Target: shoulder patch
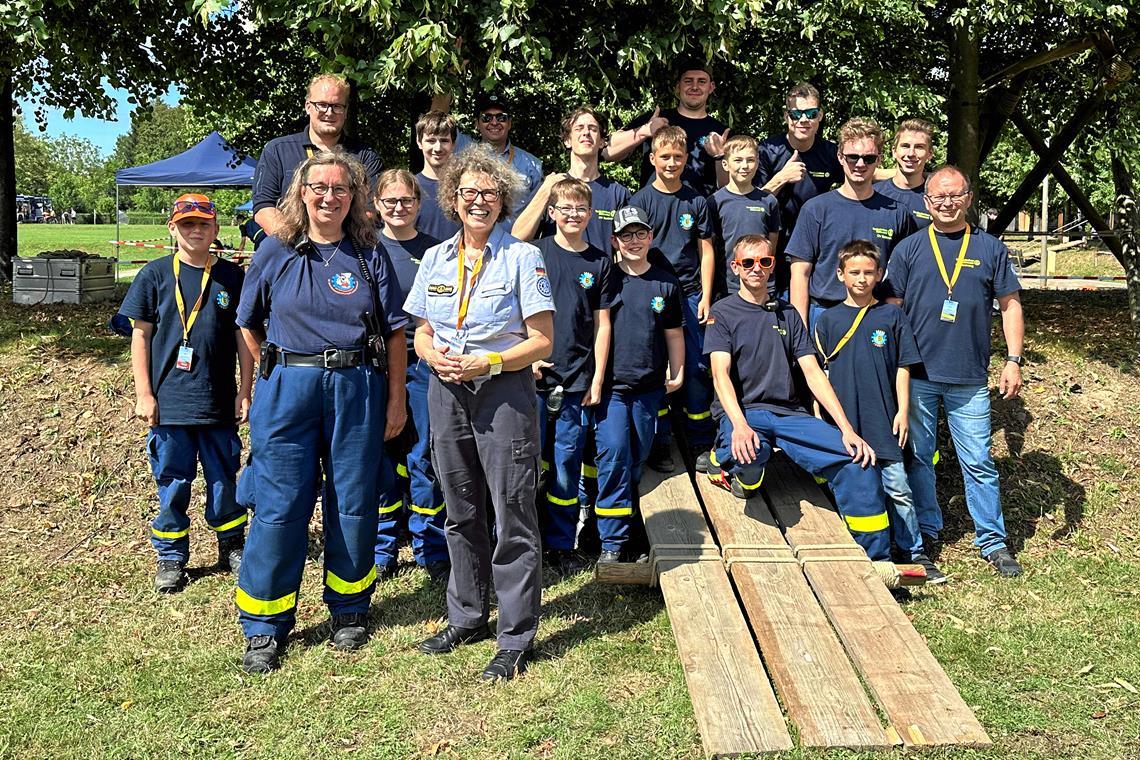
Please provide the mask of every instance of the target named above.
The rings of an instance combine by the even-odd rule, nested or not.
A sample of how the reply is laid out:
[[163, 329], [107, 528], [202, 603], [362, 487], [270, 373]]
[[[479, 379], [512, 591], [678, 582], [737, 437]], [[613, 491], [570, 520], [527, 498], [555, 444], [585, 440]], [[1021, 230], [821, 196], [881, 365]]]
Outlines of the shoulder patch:
[[549, 279], [544, 276], [540, 276], [536, 281], [536, 288], [540, 295], [547, 298], [551, 298], [552, 291]]

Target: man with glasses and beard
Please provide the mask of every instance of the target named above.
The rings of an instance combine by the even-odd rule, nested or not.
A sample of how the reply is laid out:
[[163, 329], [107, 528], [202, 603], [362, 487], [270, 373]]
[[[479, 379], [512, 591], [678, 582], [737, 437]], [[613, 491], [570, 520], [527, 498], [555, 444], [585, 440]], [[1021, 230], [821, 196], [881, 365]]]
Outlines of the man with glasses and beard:
[[811, 199], [804, 205], [787, 245], [787, 256], [791, 260], [790, 301], [810, 330], [816, 316], [846, 299], [846, 291], [836, 275], [840, 248], [855, 240], [867, 240], [876, 245], [885, 266], [894, 247], [903, 239], [916, 230], [916, 224], [908, 209], [896, 201], [874, 190], [875, 170], [879, 163], [884, 142], [883, 131], [873, 119], [854, 118], [840, 127], [837, 159], [842, 162], [845, 181], [840, 188]]

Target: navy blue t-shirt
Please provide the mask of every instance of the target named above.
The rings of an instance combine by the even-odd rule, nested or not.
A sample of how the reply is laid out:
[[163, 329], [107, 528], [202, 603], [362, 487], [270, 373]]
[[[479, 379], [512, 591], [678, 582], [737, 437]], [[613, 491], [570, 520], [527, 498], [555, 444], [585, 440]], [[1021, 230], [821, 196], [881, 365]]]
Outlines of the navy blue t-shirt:
[[[805, 165], [807, 173], [798, 183], [786, 185], [776, 192], [776, 196], [782, 210], [782, 224], [787, 236], [795, 226], [798, 215], [804, 204], [810, 199], [823, 194], [842, 183], [845, 177], [837, 155], [838, 148], [836, 144], [817, 136], [809, 150], [800, 152], [799, 158]], [[754, 183], [758, 187], [762, 187], [785, 166], [796, 150], [788, 142], [786, 134], [772, 136], [760, 142], [758, 168]]]
[[675, 193], [662, 192], [652, 185], [647, 185], [633, 195], [628, 204], [640, 208], [647, 213], [653, 228], [653, 246], [661, 251], [682, 285], [686, 295], [701, 292], [701, 277], [699, 240], [712, 238], [712, 230], [710, 225], [706, 199], [691, 187], [683, 186]]
[[808, 201], [803, 208], [787, 246], [788, 259], [810, 262], [813, 266], [809, 286], [810, 297], [827, 301], [843, 301], [847, 292], [837, 276], [839, 249], [855, 240], [866, 240], [876, 245], [880, 253], [880, 265], [885, 268], [896, 245], [916, 230], [910, 211], [897, 202], [877, 192], [865, 201], [851, 200], [836, 190]]
[[874, 183], [874, 189], [882, 194], [894, 199], [910, 211], [915, 222], [917, 230], [922, 230], [933, 221], [931, 215], [927, 210], [924, 199], [924, 186], [920, 185], [915, 188], [899, 188], [891, 178]]
[[[675, 108], [661, 111], [660, 116], [666, 118], [670, 126], [680, 126], [686, 133], [688, 158], [681, 179], [684, 184], [706, 197], [715, 192], [718, 186], [716, 171], [716, 162], [703, 148], [709, 134], [713, 132], [722, 133], [727, 129], [726, 125], [714, 117], [708, 116], [698, 119], [682, 116]], [[656, 171], [649, 160], [651, 149], [651, 138], [642, 144], [641, 181], [643, 188], [651, 183]], [[626, 129], [635, 129], [647, 123], [653, 115], [650, 111], [636, 118], [627, 125]]]
[[461, 226], [459, 222], [448, 219], [444, 213], [438, 202], [438, 180], [426, 177], [422, 172], [415, 176], [421, 192], [420, 210], [416, 220], [416, 228], [419, 232], [424, 233], [441, 241], [449, 239], [459, 232]]
[[[152, 323], [154, 328], [150, 345], [150, 369], [151, 389], [157, 400], [160, 425], [200, 425], [233, 424], [236, 387], [237, 326], [235, 319], [243, 287], [244, 273], [241, 267], [220, 258], [213, 264], [200, 310], [189, 334], [193, 357], [190, 371], [176, 368], [178, 350], [182, 343], [182, 325], [174, 292], [173, 254], [149, 262], [136, 274], [119, 312], [129, 318]], [[181, 262], [179, 281], [187, 320], [200, 293], [203, 270]]]
[[555, 303], [553, 349], [550, 361], [555, 366], [543, 370], [542, 377], [537, 384], [540, 390], [549, 390], [560, 384], [567, 391], [578, 392], [588, 390], [595, 370], [594, 353], [594, 312], [612, 307], [619, 281], [609, 255], [592, 246], [581, 252], [566, 250], [552, 237], [534, 241], [543, 256]]
[[668, 353], [665, 330], [682, 327], [683, 310], [681, 286], [675, 277], [663, 268], [651, 264], [648, 270], [640, 276], [629, 275], [618, 267], [614, 270], [617, 291], [611, 311], [613, 334], [610, 356], [606, 373], [606, 387], [618, 391], [641, 392], [664, 388], [666, 372], [668, 368]]
[[[973, 226], [969, 245], [963, 267], [953, 290], [953, 299], [958, 304], [955, 322], [946, 322], [940, 318], [948, 290], [935, 261], [927, 230], [908, 238], [896, 248], [887, 271], [886, 291], [893, 296], [904, 300], [904, 309], [914, 333], [923, 365], [915, 370], [914, 377], [950, 384], [985, 385], [988, 381], [993, 299], [1019, 291], [1020, 285], [1006, 246], [1000, 240]], [[963, 230], [950, 235], [936, 234], [948, 278], [952, 276], [963, 237]]]
[[[782, 415], [809, 415], [796, 393], [792, 367], [792, 361], [815, 353], [803, 322], [793, 307], [781, 300], [773, 311], [745, 300], [737, 292], [713, 304], [705, 326], [704, 353], [724, 352], [731, 355], [730, 376], [740, 405], [744, 410], [759, 409]], [[718, 397], [713, 404], [712, 412], [717, 418], [725, 413]]]
[[[902, 452], [892, 431], [892, 423], [898, 411], [895, 383], [898, 367], [917, 365], [922, 361], [905, 313], [895, 305], [879, 302], [868, 309], [855, 332], [835, 356], [828, 361], [828, 373], [831, 384], [852, 427], [874, 450], [878, 459], [893, 462], [902, 461]], [[833, 352], [858, 315], [860, 308], [841, 303], [825, 311], [813, 326], [815, 340], [827, 356]]]
[[[368, 338], [363, 314], [373, 312], [373, 302], [369, 284], [364, 278], [350, 242], [346, 237], [337, 245], [303, 243], [298, 251], [276, 237], [270, 237], [254, 258], [247, 274], [237, 318], [238, 326], [260, 330], [268, 318], [267, 340], [278, 347], [294, 353], [315, 354], [330, 348], [361, 350]], [[399, 285], [383, 246], [362, 251], [377, 284], [379, 297], [389, 331], [404, 328], [408, 320], [402, 309]]]
[[744, 235], [757, 234], [766, 236], [781, 229], [780, 212], [774, 195], [758, 188], [754, 189], [746, 195], [738, 195], [726, 187], [720, 189], [708, 199], [708, 210], [714, 237], [714, 245], [724, 265], [725, 294], [736, 293], [740, 285], [739, 278], [733, 273], [730, 264], [734, 257], [733, 249], [737, 240]]
[[[600, 175], [598, 178], [587, 183], [592, 191], [591, 205], [593, 210], [589, 223], [583, 235], [584, 241], [608, 255], [612, 254], [612, 235], [614, 214], [616, 210], [630, 204], [631, 192], [620, 183]], [[556, 223], [544, 212], [536, 237], [541, 238], [553, 236], [556, 230]]]
[[[440, 241], [429, 235], [421, 232], [413, 238], [405, 241], [399, 241], [380, 233], [379, 240], [390, 260], [399, 290], [399, 304], [403, 304], [413, 284], [425, 251], [431, 247], [437, 245]], [[405, 315], [409, 320], [406, 330], [409, 361], [413, 361], [414, 351], [415, 320], [409, 315]]]
[[[262, 209], [274, 207], [288, 188], [295, 170], [308, 156], [307, 152], [321, 152], [310, 139], [307, 128], [302, 132], [273, 139], [267, 143], [258, 161], [254, 176], [252, 198], [254, 214]], [[339, 145], [348, 153], [353, 155], [364, 164], [369, 181], [373, 186], [382, 169], [382, 163], [377, 153], [370, 147], [348, 135], [343, 135]]]

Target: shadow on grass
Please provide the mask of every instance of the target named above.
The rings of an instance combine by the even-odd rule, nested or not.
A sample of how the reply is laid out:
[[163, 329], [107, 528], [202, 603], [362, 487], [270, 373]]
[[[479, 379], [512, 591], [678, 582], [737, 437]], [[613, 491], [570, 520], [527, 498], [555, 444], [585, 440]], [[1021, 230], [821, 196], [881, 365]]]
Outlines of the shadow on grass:
[[11, 286], [4, 286], [0, 291], [0, 351], [10, 351], [19, 342], [33, 336], [50, 341], [50, 345], [37, 350], [48, 350], [56, 359], [77, 358], [89, 358], [108, 364], [120, 363], [129, 355], [129, 341], [110, 332], [106, 324], [122, 303], [128, 284], [118, 284], [113, 300], [87, 304], [61, 304], [23, 305], [13, 303]]
[[[1132, 342], [1127, 293], [1124, 289], [1089, 291], [1072, 290], [1056, 291], [1022, 291], [1022, 298], [1025, 313], [1027, 338], [1030, 343], [1046, 344], [1068, 351], [1075, 351], [1087, 360], [1106, 363], [1130, 374], [1137, 372], [1137, 351]], [[1028, 350], [1025, 357], [1031, 364], [1046, 361], [1048, 356], [1040, 351]]]

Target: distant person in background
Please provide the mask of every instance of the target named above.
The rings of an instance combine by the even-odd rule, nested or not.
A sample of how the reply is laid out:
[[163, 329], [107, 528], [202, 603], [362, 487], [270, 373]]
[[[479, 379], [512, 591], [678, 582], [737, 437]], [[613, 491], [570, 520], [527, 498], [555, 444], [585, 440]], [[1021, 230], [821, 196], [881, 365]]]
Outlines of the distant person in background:
[[256, 251], [261, 242], [266, 238], [266, 234], [259, 224], [251, 217], [245, 217], [243, 213], [240, 223], [237, 225], [240, 235], [240, 240], [236, 250], [244, 252], [247, 241], [252, 242], [254, 251]]

